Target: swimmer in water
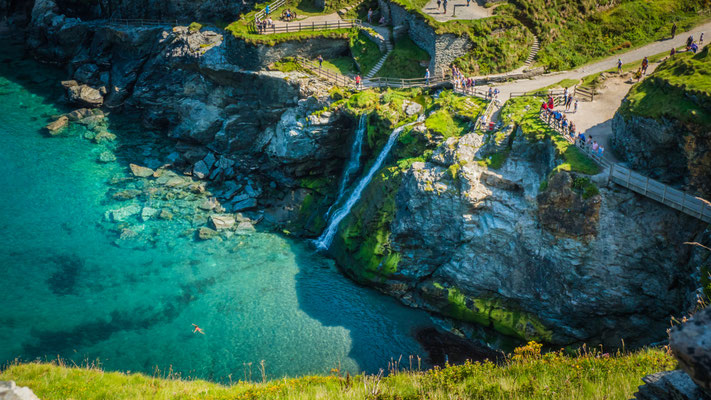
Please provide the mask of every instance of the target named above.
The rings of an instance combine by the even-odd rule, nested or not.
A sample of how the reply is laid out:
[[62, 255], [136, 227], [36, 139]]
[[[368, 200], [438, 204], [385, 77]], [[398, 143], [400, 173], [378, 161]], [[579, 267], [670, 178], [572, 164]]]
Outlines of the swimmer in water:
[[195, 328], [193, 332], [193, 333], [197, 333], [198, 332], [204, 335], [205, 334], [203, 330], [195, 324], [192, 324]]

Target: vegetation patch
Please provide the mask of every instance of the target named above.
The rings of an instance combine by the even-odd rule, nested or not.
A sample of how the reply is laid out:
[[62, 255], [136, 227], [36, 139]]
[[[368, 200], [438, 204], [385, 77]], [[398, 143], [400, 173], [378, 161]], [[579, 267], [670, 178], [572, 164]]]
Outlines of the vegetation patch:
[[587, 177], [575, 177], [573, 181], [573, 189], [582, 195], [582, 199], [586, 200], [594, 196], [599, 194], [599, 188]]
[[330, 376], [305, 376], [297, 378], [283, 378], [262, 383], [239, 381], [227, 386], [201, 380], [184, 380], [177, 377], [163, 378], [135, 373], [107, 372], [94, 367], [68, 367], [51, 363], [12, 364], [0, 374], [0, 380], [15, 380], [19, 386], [28, 386], [41, 398], [47, 400], [82, 399], [155, 399], [182, 398], [266, 400], [337, 399], [506, 399], [541, 399], [558, 400], [581, 399], [630, 399], [641, 383], [641, 378], [652, 373], [675, 369], [676, 363], [672, 356], [659, 349], [644, 349], [631, 353], [620, 352], [609, 354], [598, 350], [580, 351], [568, 356], [561, 351], [541, 354], [539, 344], [531, 343], [518, 349], [499, 365], [490, 362], [472, 363], [420, 371], [415, 360], [412, 368], [394, 369], [383, 377], [361, 374], [352, 376], [336, 369]]
[[293, 57], [288, 57], [276, 62], [269, 66], [269, 69], [273, 70], [277, 70], [286, 73], [296, 71], [310, 73], [307, 69], [303, 68]]
[[195, 33], [200, 31], [202, 28], [203, 27], [202, 24], [196, 22], [192, 22], [188, 27], [188, 31], [191, 33]]
[[699, 126], [707, 130], [711, 128], [711, 58], [708, 47], [697, 54], [689, 53], [678, 54], [661, 64], [652, 75], [631, 89], [619, 111], [625, 116], [632, 114], [652, 118], [658, 120], [665, 118], [677, 120], [685, 124]]
[[377, 44], [370, 40], [366, 34], [360, 29], [357, 34], [350, 37], [350, 48], [353, 58], [359, 66], [362, 74], [365, 75], [373, 68], [382, 57], [382, 54]]
[[469, 125], [468, 123], [457, 117], [453, 116], [450, 112], [445, 109], [440, 109], [430, 114], [430, 115], [425, 121], [425, 125], [430, 132], [440, 136], [445, 140], [450, 137], [458, 137], [465, 133]]
[[422, 64], [428, 65], [430, 58], [428, 53], [420, 48], [408, 37], [402, 37], [396, 41], [393, 49], [381, 68], [375, 76], [380, 77], [401, 78], [405, 79], [412, 78], [424, 78], [426, 69]]
[[332, 59], [324, 60], [322, 64], [323, 68], [332, 72], [343, 75], [354, 75], [357, 71], [356, 66], [353, 61], [352, 57], [348, 56], [345, 56]]

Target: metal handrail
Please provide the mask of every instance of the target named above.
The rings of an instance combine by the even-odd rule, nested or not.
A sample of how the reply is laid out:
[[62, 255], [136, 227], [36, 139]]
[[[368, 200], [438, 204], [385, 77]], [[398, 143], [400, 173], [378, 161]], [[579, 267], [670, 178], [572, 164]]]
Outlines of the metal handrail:
[[[286, 4], [286, 0], [277, 0], [272, 3], [271, 2], [268, 6], [270, 10], [270, 14], [285, 4]], [[266, 6], [265, 9], [258, 11], [255, 15], [255, 23], [257, 22], [261, 22], [262, 20], [266, 15]]]

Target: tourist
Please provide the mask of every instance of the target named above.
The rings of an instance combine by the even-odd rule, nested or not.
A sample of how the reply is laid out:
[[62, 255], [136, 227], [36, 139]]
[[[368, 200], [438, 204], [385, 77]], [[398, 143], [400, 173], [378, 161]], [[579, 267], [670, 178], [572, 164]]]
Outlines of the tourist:
[[676, 34], [677, 28], [676, 22], [674, 22], [672, 27], [671, 30], [672, 39], [674, 39]]
[[589, 149], [593, 141], [593, 137], [591, 136], [589, 136], [586, 140], [585, 145], [586, 143], [586, 149]]
[[618, 74], [621, 74], [622, 72], [622, 67], [623, 63], [622, 63], [621, 59], [618, 59], [617, 64], [617, 70]]
[[601, 158], [603, 156], [604, 152], [604, 146], [600, 145], [598, 150], [598, 154]]
[[322, 67], [323, 59], [322, 55], [319, 55], [317, 59], [319, 64], [319, 69], [323, 68]]
[[447, 4], [448, 0], [443, 0], [443, 14], [446, 14], [447, 8]]
[[268, 17], [267, 20], [267, 25], [272, 27], [276, 26], [275, 25], [272, 19], [270, 18], [272, 17]]
[[367, 18], [368, 22], [372, 24], [372, 20], [373, 12], [372, 8], [369, 8], [367, 15]]
[[568, 122], [565, 116], [564, 116], [561, 123], [561, 127], [563, 132], [565, 132], [567, 130], [568, 126]]
[[426, 83], [429, 87], [430, 81], [430, 71], [428, 67], [426, 70], [425, 77]]
[[358, 73], [355, 78], [356, 88], [357, 89], [361, 89], [361, 77]]
[[580, 132], [578, 136], [578, 142], [576, 143], [580, 148], [584, 147], [585, 142], [586, 138], [584, 134], [585, 133]]
[[271, 5], [267, 4], [265, 10], [265, 14], [268, 15], [270, 14], [270, 6]]
[[379, 25], [381, 25], [381, 26], [386, 24], [386, 21], [384, 15], [381, 15], [380, 19], [379, 20]]
[[200, 333], [204, 335], [205, 334], [203, 330], [197, 325], [193, 323], [192, 325], [196, 328], [193, 331], [193, 333]]
[[465, 2], [468, 4], [466, 4], [468, 8], [470, 5], [470, 1], [472, 0], [468, 0]]
[[491, 87], [489, 87], [488, 92], [488, 97], [489, 99], [493, 98], [493, 88]]
[[567, 100], [566, 103], [566, 111], [570, 111], [569, 110], [572, 104], [573, 97], [574, 96], [570, 95]]
[[687, 39], [686, 47], [688, 51], [691, 45], [694, 41], [693, 35], [690, 35]]
[[548, 103], [548, 108], [552, 110], [555, 108], [554, 100], [552, 96], [549, 96]]
[[704, 34], [703, 31], [700, 35], [699, 41], [699, 45], [703, 45], [704, 38]]
[[576, 99], [574, 105], [574, 113], [577, 113], [578, 107], [579, 102], [578, 99]]
[[690, 49], [693, 53], [696, 53], [698, 50], [698, 46], [695, 42], [691, 44]]
[[649, 61], [648, 62], [648, 57], [645, 56], [642, 62], [642, 66], [641, 71], [643, 75], [646, 75], [646, 72], [648, 67]]
[[592, 148], [593, 154], [594, 154], [598, 151], [599, 147], [598, 143], [596, 142], [598, 141], [593, 141]]
[[437, 0], [437, 8], [438, 12], [441, 6], [441, 2], [442, 2], [441, 0]]
[[674, 48], [672, 48], [670, 52], [670, 56], [674, 56], [676, 53], [676, 49]]

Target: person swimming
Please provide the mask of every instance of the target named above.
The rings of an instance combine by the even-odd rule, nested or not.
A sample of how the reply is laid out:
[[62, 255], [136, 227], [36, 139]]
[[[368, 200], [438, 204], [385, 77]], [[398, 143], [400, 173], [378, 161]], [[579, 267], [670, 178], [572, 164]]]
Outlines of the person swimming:
[[203, 330], [198, 326], [195, 324], [191, 324], [196, 328], [193, 331], [193, 333], [197, 333], [198, 332], [204, 335], [205, 334]]

